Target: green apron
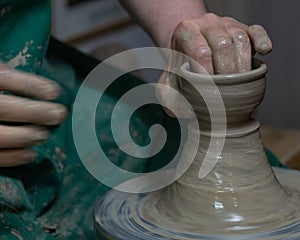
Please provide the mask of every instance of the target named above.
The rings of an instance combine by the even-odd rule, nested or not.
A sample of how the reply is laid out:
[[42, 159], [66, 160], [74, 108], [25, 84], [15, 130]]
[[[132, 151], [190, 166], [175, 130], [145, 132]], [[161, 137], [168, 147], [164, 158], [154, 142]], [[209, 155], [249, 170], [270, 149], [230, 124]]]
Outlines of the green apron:
[[[12, 168], [0, 168], [0, 239], [94, 239], [92, 210], [96, 200], [109, 189], [93, 178], [83, 166], [77, 154], [72, 138], [70, 113], [69, 117], [63, 125], [53, 129], [49, 140], [41, 146], [35, 148], [38, 153], [38, 157], [34, 163]], [[67, 105], [72, 112], [72, 103], [77, 89], [84, 78], [99, 62], [80, 53], [50, 38], [51, 9], [49, 0], [0, 0], [0, 60], [17, 69], [41, 75], [58, 82], [63, 87], [62, 96], [56, 101]], [[106, 94], [103, 100], [102, 108], [96, 114], [96, 128], [98, 132], [110, 137], [100, 141], [106, 149], [116, 148], [112, 155], [109, 151], [105, 152], [116, 165], [125, 167], [131, 171], [140, 172], [151, 171], [159, 168], [167, 163], [157, 159], [137, 161], [125, 155], [118, 149], [113, 141], [109, 124], [111, 109], [118, 97], [132, 87], [143, 83], [131, 75], [123, 75], [122, 80], [123, 86]], [[172, 135], [169, 139], [176, 139], [177, 133], [173, 130], [177, 123], [176, 120], [169, 119], [160, 108], [155, 108], [150, 115], [145, 112], [132, 118], [133, 126], [139, 133], [135, 140], [144, 145], [149, 140], [145, 130], [150, 125], [158, 121], [166, 127]], [[171, 143], [167, 149], [166, 154], [176, 147]], [[89, 89], [92, 95], [98, 93], [93, 90]], [[82, 106], [83, 110], [88, 110], [88, 106]], [[84, 113], [81, 121], [84, 125]], [[278, 162], [272, 157], [274, 163]]]

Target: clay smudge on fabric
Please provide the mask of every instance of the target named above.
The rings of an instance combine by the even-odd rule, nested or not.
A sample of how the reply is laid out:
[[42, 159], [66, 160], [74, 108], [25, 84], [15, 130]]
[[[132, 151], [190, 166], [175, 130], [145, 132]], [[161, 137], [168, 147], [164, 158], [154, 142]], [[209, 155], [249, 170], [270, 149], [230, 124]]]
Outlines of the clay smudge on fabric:
[[61, 148], [57, 147], [55, 148], [55, 152], [61, 159], [65, 160], [67, 156], [66, 155], [65, 153]]
[[23, 66], [27, 65], [27, 60], [31, 58], [31, 54], [28, 53], [29, 48], [33, 43], [32, 39], [31, 41], [26, 42], [23, 49], [13, 58], [7, 63], [9, 67], [15, 68], [19, 66]]
[[11, 12], [12, 8], [11, 6], [8, 6], [1, 8], [0, 13], [0, 17], [2, 17]]
[[11, 234], [15, 236], [15, 238], [16, 236], [18, 240], [24, 240], [24, 239], [20, 232], [19, 232], [15, 229], [11, 229]]

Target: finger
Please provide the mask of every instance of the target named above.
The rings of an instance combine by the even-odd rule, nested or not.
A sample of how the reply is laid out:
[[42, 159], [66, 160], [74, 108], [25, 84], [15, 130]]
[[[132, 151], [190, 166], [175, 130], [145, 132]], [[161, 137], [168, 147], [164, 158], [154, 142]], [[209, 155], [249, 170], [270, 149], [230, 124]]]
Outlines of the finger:
[[[171, 117], [175, 117], [175, 114], [166, 107], [168, 105], [168, 101], [171, 99], [168, 97], [171, 91], [167, 88], [161, 86], [171, 86], [170, 79], [173, 75], [169, 72], [168, 71], [164, 71], [160, 77], [156, 86], [156, 96], [159, 101], [163, 106], [163, 108], [166, 114]], [[175, 79], [174, 80], [175, 82]]]
[[[168, 71], [164, 71], [160, 77], [158, 81], [158, 84], [156, 84], [156, 88], [155, 90], [156, 96], [160, 103], [161, 103], [166, 114], [171, 117], [175, 117], [175, 114], [171, 111], [169, 110], [167, 106], [169, 106], [171, 99], [169, 96], [170, 96], [170, 88], [168, 88], [168, 87], [172, 87], [178, 90], [177, 81], [175, 78], [175, 75]], [[168, 68], [170, 69], [174, 61], [171, 56], [171, 59], [169, 61]], [[163, 87], [166, 86], [168, 86], [167, 87]]]
[[193, 118], [194, 116], [193, 112], [189, 105], [184, 101], [182, 100], [181, 95], [178, 91], [178, 87], [174, 86], [174, 84], [172, 84], [178, 80], [176, 80], [177, 76], [176, 75], [169, 72], [165, 71], [160, 78], [158, 84], [156, 84], [156, 95], [158, 99], [163, 106], [165, 111], [170, 117], [187, 118]]
[[237, 72], [241, 72], [250, 71], [251, 69], [252, 56], [251, 51], [251, 43], [249, 38], [246, 32], [238, 26], [234, 25], [229, 27], [225, 26], [225, 28], [227, 32], [231, 38], [234, 44], [235, 52], [235, 67]]
[[175, 32], [177, 48], [187, 55], [195, 60], [197, 64], [192, 61], [193, 70], [199, 73], [210, 74], [214, 74], [212, 59], [212, 52], [205, 38], [200, 31], [198, 25], [193, 21], [183, 21], [179, 26]]
[[4, 150], [0, 150], [0, 167], [11, 167], [20, 165], [31, 162], [35, 161], [37, 155], [34, 151], [26, 149], [2, 149]]
[[[155, 93], [157, 98], [162, 105], [164, 110], [167, 115], [171, 117], [175, 117], [175, 114], [166, 107], [169, 104], [170, 100], [169, 95], [170, 97], [170, 87], [175, 88], [173, 89], [179, 90], [178, 87], [177, 80], [175, 76], [171, 71], [172, 68], [179, 68], [182, 64], [182, 59], [178, 59], [177, 55], [173, 52], [167, 57], [169, 57], [166, 70], [162, 73], [156, 85]], [[171, 40], [171, 49], [176, 50], [176, 37], [174, 33]], [[166, 86], [168, 87], [163, 87]]]
[[248, 33], [253, 44], [254, 48], [256, 51], [257, 52], [264, 55], [269, 53], [272, 49], [272, 44], [271, 40], [268, 35], [266, 31], [262, 26], [258, 25], [253, 25], [248, 28]]
[[25, 123], [29, 123], [41, 125], [57, 125], [63, 122], [67, 114], [67, 110], [64, 106], [59, 104], [40, 101], [35, 101], [24, 98], [7, 95], [0, 95], [0, 121], [11, 122]]
[[47, 139], [49, 133], [46, 128], [44, 128], [36, 126], [10, 126], [0, 125], [0, 149], [7, 148], [24, 148], [38, 145], [40, 144]]
[[223, 26], [219, 28], [209, 28], [209, 27], [203, 30], [203, 33], [212, 51], [213, 65], [215, 74], [225, 74], [232, 73], [236, 72], [235, 65], [235, 52], [234, 45], [232, 41], [230, 36], [228, 34], [223, 28]]
[[240, 22], [235, 19], [231, 17], [225, 16], [227, 17], [222, 17], [222, 21], [225, 22], [226, 26], [228, 24], [233, 25], [237, 25], [242, 29], [245, 31], [247, 31], [248, 27], [249, 26], [245, 24], [241, 22]]
[[59, 96], [60, 90], [59, 86], [55, 83], [51, 81], [41, 77], [26, 73], [10, 68], [4, 64], [0, 63], [0, 90], [4, 91], [8, 91], [17, 94], [29, 97], [34, 98], [45, 100], [51, 100], [55, 99]]

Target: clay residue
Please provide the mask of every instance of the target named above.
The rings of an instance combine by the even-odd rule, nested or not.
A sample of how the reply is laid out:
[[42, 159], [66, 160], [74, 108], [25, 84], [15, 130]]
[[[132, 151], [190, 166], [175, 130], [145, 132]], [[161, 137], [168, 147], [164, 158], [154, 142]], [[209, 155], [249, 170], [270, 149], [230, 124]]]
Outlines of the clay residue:
[[[65, 160], [67, 156], [66, 155], [65, 153], [61, 148], [57, 147], [56, 146], [55, 151], [56, 155], [60, 158], [57, 159], [61, 159]], [[55, 158], [56, 160], [56, 157]]]
[[7, 63], [9, 67], [15, 68], [19, 66], [23, 66], [27, 65], [27, 60], [31, 58], [31, 54], [28, 53], [29, 47], [33, 44], [33, 40], [26, 42], [22, 50], [23, 51], [21, 51]]
[[7, 6], [0, 9], [0, 17], [2, 17], [11, 12], [12, 8], [11, 6]]
[[11, 229], [11, 234], [15, 236], [18, 240], [24, 240], [24, 239], [20, 232], [19, 232], [15, 229]]
[[187, 28], [186, 27], [182, 35], [182, 40], [185, 41], [192, 40], [193, 38], [193, 33]]

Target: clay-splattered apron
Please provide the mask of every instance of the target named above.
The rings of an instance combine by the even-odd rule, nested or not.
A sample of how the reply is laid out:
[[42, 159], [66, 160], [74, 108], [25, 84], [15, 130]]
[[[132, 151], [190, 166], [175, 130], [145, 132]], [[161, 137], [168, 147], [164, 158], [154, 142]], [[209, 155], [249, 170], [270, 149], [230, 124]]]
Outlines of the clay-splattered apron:
[[[36, 148], [39, 154], [38, 158], [34, 163], [12, 168], [0, 168], [0, 239], [22, 239], [26, 240], [37, 239], [94, 239], [92, 216], [92, 211], [95, 201], [109, 189], [97, 181], [89, 174], [80, 161], [73, 143], [71, 129], [70, 115], [65, 124], [52, 130], [52, 134], [48, 141], [42, 146]], [[80, 82], [98, 62], [79, 53], [65, 46], [50, 38], [50, 0], [0, 0], [0, 59], [12, 67], [25, 71], [39, 74], [59, 82], [63, 89], [62, 95], [58, 101], [68, 106], [71, 112], [73, 99]], [[111, 158], [114, 163], [120, 166], [126, 166], [132, 171], [139, 172], [153, 170], [164, 164], [160, 159], [154, 159], [150, 162], [146, 160], [137, 162], [126, 156], [115, 146], [112, 140], [109, 124], [111, 108], [120, 92], [104, 97], [101, 113], [97, 115], [97, 130], [103, 138], [103, 145], [108, 149], [115, 147]], [[148, 116], [146, 112], [143, 117], [133, 117], [133, 125], [138, 131], [137, 140], [141, 143], [148, 141], [147, 132], [141, 130], [149, 128], [138, 118], [147, 119], [147, 123], [164, 122], [174, 135], [171, 139], [176, 139], [176, 133], [172, 126], [177, 123], [165, 116], [161, 109], [157, 109]], [[124, 75], [122, 81], [125, 85], [119, 89], [125, 90], [142, 82], [129, 75]], [[83, 106], [83, 110], [87, 110], [88, 106]], [[172, 144], [168, 148], [173, 149]], [[84, 123], [84, 113], [82, 119]]]

